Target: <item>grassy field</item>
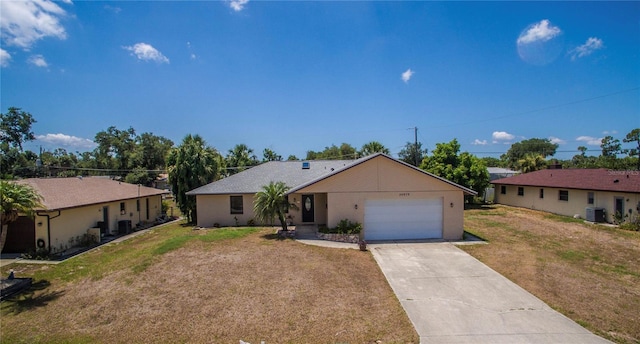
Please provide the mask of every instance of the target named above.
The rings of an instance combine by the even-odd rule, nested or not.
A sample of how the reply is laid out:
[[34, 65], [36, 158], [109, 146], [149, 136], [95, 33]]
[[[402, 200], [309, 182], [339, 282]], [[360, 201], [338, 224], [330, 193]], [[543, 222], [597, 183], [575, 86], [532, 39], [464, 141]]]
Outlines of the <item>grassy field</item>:
[[465, 227], [467, 231], [488, 241], [488, 245], [460, 246], [466, 251], [541, 299], [554, 308], [593, 332], [606, 338], [621, 343], [640, 343], [640, 232], [633, 232], [600, 225], [591, 225], [575, 219], [531, 210], [501, 206], [494, 206], [465, 211]]
[[207, 230], [194, 230], [188, 226], [173, 224], [118, 244], [111, 244], [56, 265], [35, 265], [13, 264], [1, 270], [4, 276], [10, 267], [16, 270], [17, 277], [33, 277], [35, 284], [31, 292], [12, 301], [2, 303], [0, 318], [0, 341], [5, 343], [236, 343], [240, 340], [258, 343], [336, 343], [418, 343], [418, 336], [370, 253], [353, 250], [331, 249], [304, 245], [292, 240], [280, 240], [272, 234], [274, 229], [242, 228]]

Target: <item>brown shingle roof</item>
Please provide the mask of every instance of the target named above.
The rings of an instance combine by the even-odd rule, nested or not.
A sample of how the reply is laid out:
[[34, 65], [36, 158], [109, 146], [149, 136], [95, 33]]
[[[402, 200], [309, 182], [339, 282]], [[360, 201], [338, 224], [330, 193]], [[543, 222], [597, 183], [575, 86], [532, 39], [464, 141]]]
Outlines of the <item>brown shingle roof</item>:
[[167, 192], [162, 190], [120, 182], [105, 178], [93, 177], [78, 178], [74, 177], [72, 178], [37, 178], [20, 180], [18, 183], [27, 184], [34, 188], [43, 198], [43, 204], [47, 210], [55, 210], [102, 203], [112, 202], [141, 197], [160, 195]]
[[494, 184], [548, 187], [574, 189], [605, 191], [632, 192], [640, 192], [640, 171], [615, 171], [604, 169], [547, 169], [496, 180], [492, 182]]

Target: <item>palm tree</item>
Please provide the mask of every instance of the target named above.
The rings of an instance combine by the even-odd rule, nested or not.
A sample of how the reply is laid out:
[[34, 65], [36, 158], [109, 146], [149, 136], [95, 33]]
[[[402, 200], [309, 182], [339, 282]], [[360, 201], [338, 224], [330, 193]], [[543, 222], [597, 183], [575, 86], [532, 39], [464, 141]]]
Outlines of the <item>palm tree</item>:
[[229, 168], [229, 174], [234, 174], [243, 171], [249, 167], [257, 165], [258, 163], [257, 157], [254, 155], [254, 151], [244, 144], [239, 144], [233, 147], [235, 148], [229, 150], [226, 159], [226, 163]]
[[27, 185], [2, 180], [0, 183], [0, 205], [1, 209], [0, 224], [0, 252], [3, 249], [6, 239], [9, 224], [17, 220], [20, 215], [34, 216], [36, 208], [42, 207], [42, 198], [34, 189]]
[[389, 149], [387, 148], [381, 143], [377, 141], [372, 141], [363, 145], [360, 151], [360, 156], [363, 157], [371, 155], [375, 153], [383, 153], [389, 155], [390, 153]]
[[282, 182], [272, 182], [267, 185], [263, 186], [262, 190], [257, 193], [254, 203], [254, 211], [258, 219], [262, 222], [272, 222], [275, 217], [277, 217], [281, 224], [282, 230], [287, 231], [287, 226], [285, 214], [289, 209], [296, 209], [297, 207], [293, 204], [289, 203], [286, 194], [289, 188]]
[[220, 178], [224, 165], [223, 159], [215, 149], [207, 145], [204, 139], [198, 135], [193, 135], [189, 134], [183, 140], [181, 145], [171, 150], [167, 158], [167, 166], [169, 178], [176, 201], [181, 211], [187, 218], [188, 222], [197, 222], [196, 204], [195, 197], [186, 195], [186, 192], [207, 184]]
[[518, 164], [523, 174], [524, 173], [533, 172], [542, 169], [546, 167], [547, 163], [545, 159], [542, 155], [536, 154], [528, 154], [522, 159], [518, 160]]

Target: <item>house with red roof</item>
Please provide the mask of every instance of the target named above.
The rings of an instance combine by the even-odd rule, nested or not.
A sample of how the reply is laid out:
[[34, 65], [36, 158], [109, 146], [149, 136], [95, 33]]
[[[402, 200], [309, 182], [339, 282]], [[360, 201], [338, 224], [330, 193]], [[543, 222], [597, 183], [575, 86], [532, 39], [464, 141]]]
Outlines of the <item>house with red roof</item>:
[[70, 178], [36, 178], [20, 180], [15, 182], [31, 186], [42, 198], [43, 208], [37, 209], [35, 218], [23, 216], [8, 226], [7, 238], [3, 252], [23, 253], [44, 249], [52, 253], [59, 253], [81, 244], [88, 239], [99, 242], [107, 237], [128, 233], [134, 228], [142, 224], [155, 221], [162, 214], [162, 197], [167, 191], [118, 181], [101, 177], [74, 177]]
[[625, 171], [619, 171], [603, 169], [547, 169], [496, 180], [492, 182], [496, 186], [495, 199], [496, 203], [545, 211], [568, 216], [577, 216], [594, 222], [613, 222], [616, 214], [629, 220], [636, 219], [640, 210], [640, 171], [633, 170]]

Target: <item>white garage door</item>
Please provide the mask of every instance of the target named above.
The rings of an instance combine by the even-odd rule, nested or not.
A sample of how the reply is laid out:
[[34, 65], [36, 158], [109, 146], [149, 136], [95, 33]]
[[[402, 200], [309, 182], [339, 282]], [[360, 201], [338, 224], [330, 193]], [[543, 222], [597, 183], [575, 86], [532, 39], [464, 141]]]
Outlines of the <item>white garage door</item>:
[[442, 238], [443, 220], [443, 207], [441, 198], [434, 199], [415, 199], [411, 200], [401, 199], [373, 200], [366, 200], [365, 205], [364, 230], [366, 240], [388, 240], [419, 239]]

